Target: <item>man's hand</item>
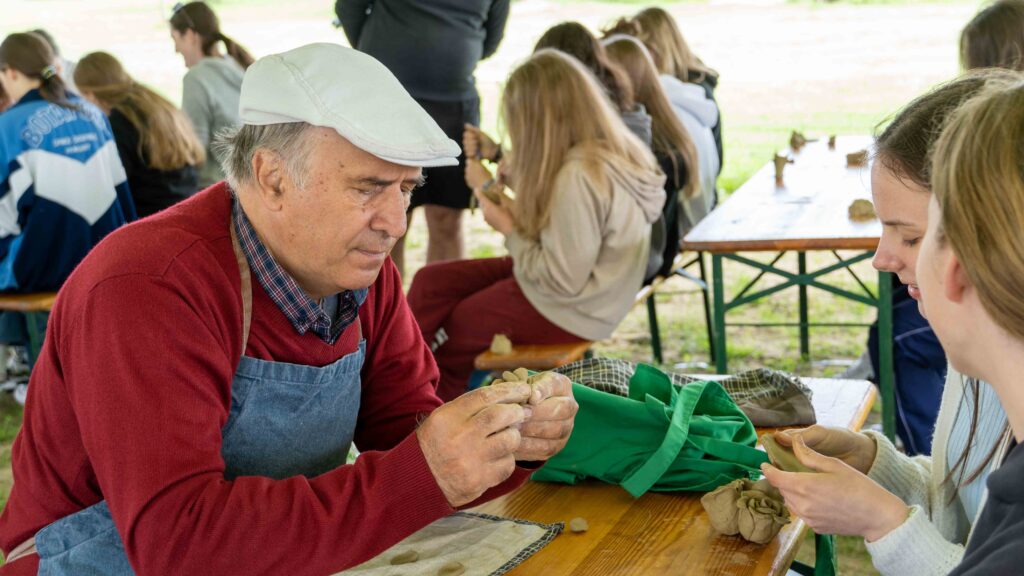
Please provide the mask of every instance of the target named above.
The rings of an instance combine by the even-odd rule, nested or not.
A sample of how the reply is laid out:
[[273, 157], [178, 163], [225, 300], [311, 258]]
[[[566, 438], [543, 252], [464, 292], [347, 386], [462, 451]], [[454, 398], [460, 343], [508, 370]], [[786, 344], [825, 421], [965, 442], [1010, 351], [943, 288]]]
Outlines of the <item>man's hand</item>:
[[798, 437], [802, 438], [807, 447], [820, 454], [841, 460], [863, 474], [868, 473], [875, 459], [877, 447], [873, 439], [866, 435], [841, 428], [826, 427], [815, 425], [807, 428], [787, 430], [775, 433], [774, 438], [780, 445], [793, 448], [794, 440]]
[[521, 436], [517, 426], [530, 418], [534, 408], [521, 406], [530, 400], [533, 391], [527, 383], [505, 383], [474, 390], [436, 409], [416, 431], [421, 449], [436, 481], [452, 507], [459, 507], [474, 501], [488, 489], [506, 480], [514, 471], [517, 451], [521, 444]]
[[557, 454], [566, 444], [573, 429], [574, 418], [578, 410], [578, 405], [574, 399], [570, 380], [564, 375], [549, 372], [533, 384], [533, 391], [528, 404], [533, 408], [532, 415], [520, 429], [521, 441], [515, 456], [516, 461], [544, 461]]

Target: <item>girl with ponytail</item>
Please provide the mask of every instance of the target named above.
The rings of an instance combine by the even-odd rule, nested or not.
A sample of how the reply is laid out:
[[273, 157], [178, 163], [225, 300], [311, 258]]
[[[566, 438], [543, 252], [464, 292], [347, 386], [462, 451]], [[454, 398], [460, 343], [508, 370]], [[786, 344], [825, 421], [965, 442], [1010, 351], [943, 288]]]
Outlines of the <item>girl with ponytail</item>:
[[184, 77], [182, 108], [191, 121], [196, 135], [205, 148], [206, 161], [200, 169], [199, 180], [200, 187], [207, 187], [223, 179], [223, 173], [210, 145], [214, 135], [222, 129], [237, 125], [240, 89], [245, 69], [254, 62], [254, 58], [245, 48], [221, 32], [218, 17], [205, 2], [197, 1], [177, 5], [169, 23], [176, 52], [180, 53], [189, 72]]

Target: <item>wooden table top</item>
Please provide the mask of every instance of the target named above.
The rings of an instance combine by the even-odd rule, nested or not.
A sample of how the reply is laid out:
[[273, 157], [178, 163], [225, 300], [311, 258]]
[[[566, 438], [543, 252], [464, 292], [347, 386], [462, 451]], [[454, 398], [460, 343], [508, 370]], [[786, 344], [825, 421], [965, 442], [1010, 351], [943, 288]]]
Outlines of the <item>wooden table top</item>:
[[826, 137], [809, 143], [797, 153], [787, 151], [796, 163], [785, 166], [782, 186], [776, 186], [773, 161], [768, 162], [725, 201], [700, 222], [684, 239], [683, 247], [688, 250], [717, 252], [847, 249], [875, 250], [881, 233], [881, 225], [877, 219], [866, 222], [850, 221], [847, 209], [854, 199], [870, 199], [870, 167], [850, 168], [846, 167], [846, 153], [867, 149], [873, 140], [866, 136], [839, 136], [834, 150], [828, 150]]
[[[764, 546], [748, 543], [738, 536], [719, 536], [714, 533], [699, 501], [700, 493], [649, 493], [636, 500], [620, 487], [594, 482], [574, 486], [537, 482], [529, 482], [519, 490], [474, 509], [478, 512], [550, 523], [582, 517], [588, 521], [590, 530], [581, 534], [565, 532], [510, 573], [509, 576], [556, 575], [590, 576], [667, 575], [784, 575], [802, 541], [806, 525], [797, 518], [782, 530], [772, 543]], [[818, 422], [823, 425], [842, 426], [857, 430], [861, 427], [875, 399], [875, 388], [870, 382], [856, 380], [802, 379], [811, 388]]]

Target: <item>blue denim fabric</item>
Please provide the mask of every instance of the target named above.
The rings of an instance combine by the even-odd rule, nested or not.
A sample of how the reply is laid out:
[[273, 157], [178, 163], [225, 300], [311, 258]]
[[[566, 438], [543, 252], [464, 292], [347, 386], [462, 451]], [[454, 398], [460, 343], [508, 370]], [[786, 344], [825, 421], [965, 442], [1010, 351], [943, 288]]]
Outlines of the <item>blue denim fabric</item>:
[[[365, 340], [361, 340], [356, 351], [327, 366], [318, 368], [242, 357], [233, 381], [230, 414], [222, 433], [222, 454], [226, 464], [226, 478], [248, 475], [266, 476], [278, 479], [299, 475], [313, 477], [344, 464], [354, 435], [361, 395], [360, 373], [365, 355]], [[106, 503], [102, 502], [54, 522], [37, 533], [36, 544], [40, 559], [39, 574], [49, 576], [129, 576], [134, 574]]]

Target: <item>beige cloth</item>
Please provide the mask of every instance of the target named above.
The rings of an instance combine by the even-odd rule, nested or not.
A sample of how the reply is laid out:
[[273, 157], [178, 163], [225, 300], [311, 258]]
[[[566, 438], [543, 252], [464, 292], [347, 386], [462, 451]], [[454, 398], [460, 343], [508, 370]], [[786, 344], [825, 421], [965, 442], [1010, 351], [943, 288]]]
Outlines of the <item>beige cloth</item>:
[[507, 236], [505, 244], [514, 262], [514, 276], [527, 299], [545, 318], [568, 332], [588, 340], [607, 339], [632, 307], [646, 269], [650, 247], [651, 225], [661, 214], [665, 201], [664, 176], [652, 161], [651, 170], [635, 170], [601, 152], [577, 148], [570, 151], [555, 180], [549, 223], [542, 231], [538, 241], [531, 241], [513, 233]]
[[[441, 567], [451, 562], [460, 562], [466, 569], [463, 576], [500, 576], [518, 565], [561, 533], [564, 524], [545, 525], [526, 521], [506, 519], [482, 514], [459, 512], [434, 522], [395, 545], [380, 555], [358, 566], [339, 573], [334, 576], [407, 576], [436, 574]], [[418, 555], [418, 561], [408, 564], [392, 565], [390, 559], [414, 549]]]

